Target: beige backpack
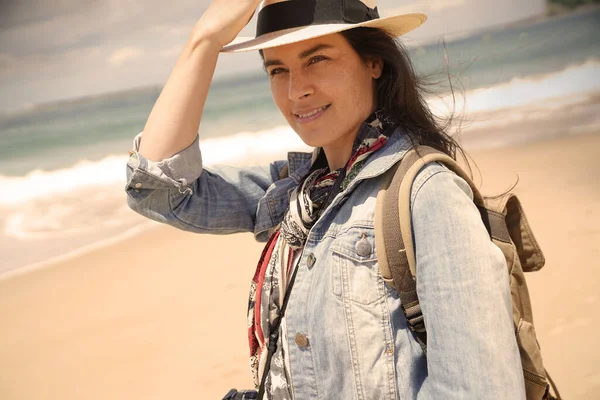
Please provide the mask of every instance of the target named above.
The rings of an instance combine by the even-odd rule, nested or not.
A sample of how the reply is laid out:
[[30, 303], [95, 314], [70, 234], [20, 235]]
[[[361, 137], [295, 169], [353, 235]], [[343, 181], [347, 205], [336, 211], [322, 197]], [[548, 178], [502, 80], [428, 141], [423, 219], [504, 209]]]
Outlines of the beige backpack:
[[[406, 154], [395, 171], [390, 171], [378, 195], [375, 219], [375, 233], [377, 253], [382, 277], [391, 286], [398, 291], [402, 306], [411, 330], [426, 354], [426, 333], [416, 289], [416, 267], [410, 215], [410, 197], [412, 182], [422, 167], [431, 162], [440, 162], [466, 181], [471, 186], [474, 196], [474, 202], [480, 211], [484, 223], [493, 242], [502, 250], [507, 262], [512, 298], [514, 327], [521, 358], [526, 389], [526, 400], [555, 399], [562, 399], [544, 367], [533, 323], [532, 310], [524, 272], [538, 271], [544, 266], [545, 260], [528, 224], [519, 200], [514, 194], [510, 193], [497, 198], [483, 198], [470, 178], [451, 157], [430, 147], [420, 146]], [[550, 395], [549, 381], [556, 397]]]

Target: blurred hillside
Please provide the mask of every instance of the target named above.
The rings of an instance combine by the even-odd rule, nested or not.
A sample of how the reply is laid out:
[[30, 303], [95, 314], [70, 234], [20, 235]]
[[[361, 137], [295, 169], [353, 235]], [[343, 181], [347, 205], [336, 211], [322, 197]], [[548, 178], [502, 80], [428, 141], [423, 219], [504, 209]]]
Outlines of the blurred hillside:
[[547, 15], [556, 15], [570, 12], [577, 8], [578, 9], [592, 7], [596, 7], [600, 6], [600, 0], [548, 0]]

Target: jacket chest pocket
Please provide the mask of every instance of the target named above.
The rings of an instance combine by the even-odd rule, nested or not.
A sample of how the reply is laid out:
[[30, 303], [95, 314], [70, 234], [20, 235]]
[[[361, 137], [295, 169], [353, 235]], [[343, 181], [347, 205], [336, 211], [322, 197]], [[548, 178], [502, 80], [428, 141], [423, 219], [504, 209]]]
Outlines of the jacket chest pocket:
[[337, 237], [330, 247], [333, 259], [331, 272], [333, 294], [342, 299], [346, 299], [359, 304], [367, 305], [377, 302], [386, 294], [379, 270], [375, 248], [374, 232], [372, 228], [357, 227], [349, 230]]

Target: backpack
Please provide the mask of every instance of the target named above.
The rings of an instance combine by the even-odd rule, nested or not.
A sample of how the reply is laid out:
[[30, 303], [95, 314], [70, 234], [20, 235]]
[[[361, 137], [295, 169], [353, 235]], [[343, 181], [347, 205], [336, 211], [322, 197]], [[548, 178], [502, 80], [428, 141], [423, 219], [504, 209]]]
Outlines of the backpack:
[[[469, 177], [452, 158], [438, 150], [425, 146], [418, 146], [408, 152], [394, 169], [389, 172], [378, 194], [375, 217], [375, 239], [380, 271], [384, 281], [397, 291], [410, 329], [426, 355], [426, 330], [416, 291], [416, 266], [411, 224], [410, 199], [412, 182], [422, 167], [431, 162], [440, 162], [466, 181], [472, 189], [475, 203], [480, 212], [491, 239], [502, 250], [507, 262], [513, 308], [513, 319], [523, 370], [527, 400], [561, 399], [556, 387], [544, 367], [533, 323], [532, 310], [524, 273], [538, 271], [544, 266], [545, 260], [529, 226], [518, 198], [512, 193], [493, 198], [484, 198]], [[549, 381], [556, 396], [550, 394]]]

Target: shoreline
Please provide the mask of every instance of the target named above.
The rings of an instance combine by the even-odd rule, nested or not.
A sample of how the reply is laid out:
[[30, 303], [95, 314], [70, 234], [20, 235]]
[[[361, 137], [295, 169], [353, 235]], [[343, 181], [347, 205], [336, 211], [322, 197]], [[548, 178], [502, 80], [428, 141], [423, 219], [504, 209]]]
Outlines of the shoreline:
[[92, 252], [104, 249], [119, 243], [153, 231], [162, 227], [159, 223], [150, 220], [146, 222], [129, 228], [124, 232], [118, 235], [101, 239], [62, 254], [40, 261], [9, 269], [0, 273], [0, 282], [25, 274], [32, 273], [36, 271], [45, 269], [61, 263], [75, 260], [80, 257], [83, 257]]
[[[129, 227], [123, 232], [115, 236], [103, 237], [61, 254], [38, 261], [11, 268], [5, 271], [0, 270], [0, 282], [14, 277], [41, 269], [49, 268], [56, 264], [78, 258], [96, 250], [100, 250], [158, 229], [164, 228], [164, 225], [135, 214], [131, 216], [132, 220], [136, 219], [141, 221]], [[461, 142], [467, 141], [466, 151], [469, 157], [477, 158], [479, 154], [486, 154], [490, 152], [500, 152], [540, 145], [546, 142], [552, 143], [556, 141], [567, 140], [590, 137], [600, 135], [600, 127], [585, 127], [583, 130], [560, 134], [555, 134], [543, 136], [535, 136], [516, 141], [494, 143], [478, 144], [479, 137], [483, 135], [475, 129], [471, 129], [466, 134], [462, 133], [460, 138]], [[562, 122], [554, 130], [562, 129], [567, 130], [569, 118]], [[510, 126], [500, 126], [492, 129], [488, 136], [494, 134], [496, 130], [510, 129]], [[535, 124], [532, 122], [525, 125], [525, 131]], [[468, 147], [470, 141], [472, 145]]]

